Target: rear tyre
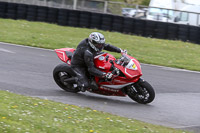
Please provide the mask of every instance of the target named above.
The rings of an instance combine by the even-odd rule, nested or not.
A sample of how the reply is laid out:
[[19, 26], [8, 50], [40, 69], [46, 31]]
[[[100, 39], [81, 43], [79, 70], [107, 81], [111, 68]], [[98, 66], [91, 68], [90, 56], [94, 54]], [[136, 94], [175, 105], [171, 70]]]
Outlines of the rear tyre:
[[137, 102], [142, 104], [146, 104], [151, 103], [154, 99], [155, 97], [155, 93], [153, 88], [147, 81], [139, 80], [139, 82], [128, 87], [127, 93], [128, 91], [128, 96], [133, 100]]
[[57, 66], [56, 66], [53, 71], [53, 76], [55, 81], [60, 88], [68, 92], [71, 92], [76, 93], [80, 91], [77, 87], [75, 89], [73, 85], [73, 84], [68, 83], [64, 82], [64, 80], [69, 78], [73, 77], [71, 71], [71, 69], [69, 69], [69, 65], [65, 64], [61, 64]]

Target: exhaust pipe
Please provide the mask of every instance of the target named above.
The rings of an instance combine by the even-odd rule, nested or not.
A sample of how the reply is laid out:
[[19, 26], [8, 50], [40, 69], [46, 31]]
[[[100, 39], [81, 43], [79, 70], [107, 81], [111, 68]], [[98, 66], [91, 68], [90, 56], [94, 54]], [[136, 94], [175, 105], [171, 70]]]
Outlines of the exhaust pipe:
[[70, 78], [64, 79], [64, 82], [72, 84], [76, 84], [78, 80], [78, 78], [76, 77], [72, 77]]

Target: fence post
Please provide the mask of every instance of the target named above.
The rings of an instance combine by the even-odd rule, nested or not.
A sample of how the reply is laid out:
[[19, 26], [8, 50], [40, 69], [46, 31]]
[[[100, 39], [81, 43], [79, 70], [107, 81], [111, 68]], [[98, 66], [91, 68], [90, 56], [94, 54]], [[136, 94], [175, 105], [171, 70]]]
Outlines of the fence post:
[[104, 4], [104, 13], [107, 13], [108, 1], [105, 1]]
[[44, 0], [44, 6], [49, 6], [47, 4], [47, 0]]
[[135, 16], [137, 16], [139, 7], [138, 3], [136, 6], [136, 9]]
[[199, 14], [197, 14], [197, 21], [196, 25], [199, 26]]
[[73, 5], [73, 9], [76, 10], [77, 8], [77, 0], [72, 0], [74, 1]]
[[65, 0], [62, 0], [61, 7], [64, 8], [65, 6]]
[[167, 23], [169, 20], [169, 10], [167, 10]]

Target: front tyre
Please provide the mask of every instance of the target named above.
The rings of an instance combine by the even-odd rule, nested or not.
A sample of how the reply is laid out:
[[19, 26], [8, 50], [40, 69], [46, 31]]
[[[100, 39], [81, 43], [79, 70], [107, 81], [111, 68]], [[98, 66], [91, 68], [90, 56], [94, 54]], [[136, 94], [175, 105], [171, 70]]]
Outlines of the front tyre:
[[142, 104], [146, 104], [150, 103], [154, 100], [155, 96], [155, 92], [153, 88], [147, 81], [143, 81], [141, 78], [136, 84], [131, 84], [133, 85], [129, 86], [127, 92], [128, 92], [128, 96], [133, 100], [137, 102]]
[[73, 77], [71, 71], [72, 73], [72, 71], [69, 65], [65, 64], [60, 64], [56, 66], [53, 71], [53, 76], [55, 81], [59, 87], [68, 92], [72, 92], [75, 93], [79, 92], [79, 89], [78, 88], [74, 88], [73, 84], [68, 83], [64, 82], [64, 80], [69, 78]]

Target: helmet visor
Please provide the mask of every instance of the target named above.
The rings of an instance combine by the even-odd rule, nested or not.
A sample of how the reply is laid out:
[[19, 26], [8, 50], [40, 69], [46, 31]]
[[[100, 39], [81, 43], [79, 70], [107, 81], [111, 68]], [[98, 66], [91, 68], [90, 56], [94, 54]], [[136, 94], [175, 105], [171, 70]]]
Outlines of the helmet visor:
[[101, 49], [103, 48], [104, 44], [103, 44], [98, 43], [94, 44], [96, 48]]

